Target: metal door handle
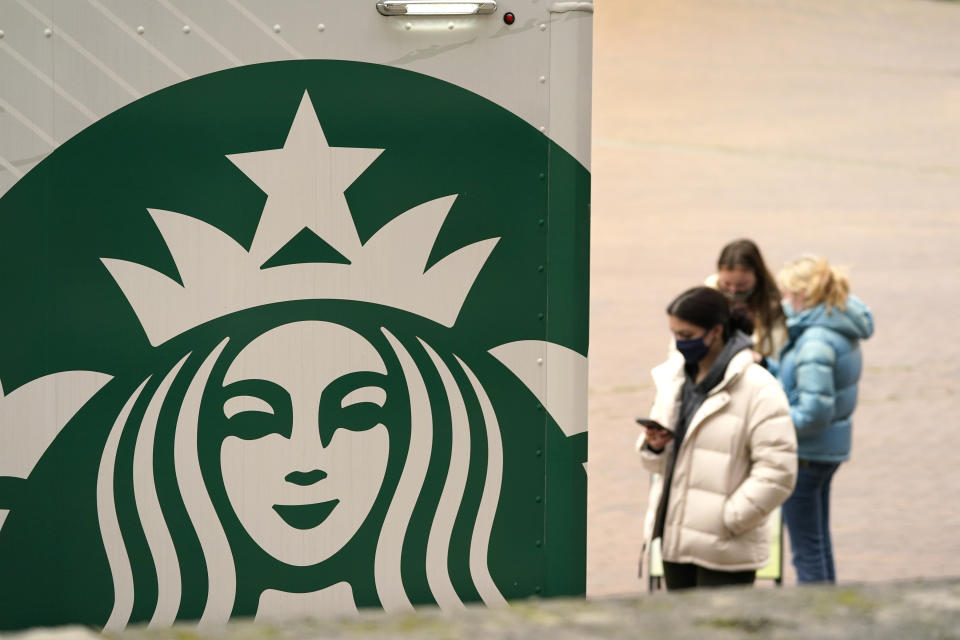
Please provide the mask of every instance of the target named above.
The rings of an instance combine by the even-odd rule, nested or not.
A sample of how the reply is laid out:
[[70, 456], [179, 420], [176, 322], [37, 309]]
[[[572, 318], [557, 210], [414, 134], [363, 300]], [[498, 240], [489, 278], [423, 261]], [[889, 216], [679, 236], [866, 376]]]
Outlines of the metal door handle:
[[376, 6], [379, 13], [385, 16], [408, 15], [461, 15], [490, 14], [496, 12], [497, 4], [492, 0], [475, 0], [471, 1], [457, 0], [379, 0]]

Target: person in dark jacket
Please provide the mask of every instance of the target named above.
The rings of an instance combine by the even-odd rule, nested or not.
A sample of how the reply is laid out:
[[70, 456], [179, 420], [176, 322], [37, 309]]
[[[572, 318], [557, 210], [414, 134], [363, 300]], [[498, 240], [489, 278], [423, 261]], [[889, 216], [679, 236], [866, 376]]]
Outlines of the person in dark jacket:
[[858, 385], [863, 366], [860, 342], [872, 335], [874, 327], [871, 311], [862, 301], [850, 294], [850, 284], [845, 274], [821, 257], [805, 256], [787, 265], [779, 274], [789, 337], [774, 371], [787, 394], [798, 443], [798, 476], [796, 488], [782, 508], [792, 547], [792, 559], [799, 582], [836, 582], [836, 577], [829, 525], [829, 504], [831, 481], [840, 464], [850, 458], [853, 413], [857, 402]]

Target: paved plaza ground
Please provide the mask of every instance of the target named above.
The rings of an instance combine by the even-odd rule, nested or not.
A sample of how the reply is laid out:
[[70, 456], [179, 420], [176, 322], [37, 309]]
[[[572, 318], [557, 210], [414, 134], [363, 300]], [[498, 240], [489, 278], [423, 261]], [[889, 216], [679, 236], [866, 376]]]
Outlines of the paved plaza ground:
[[[850, 268], [854, 292], [873, 308], [878, 331], [864, 346], [865, 363], [851, 461], [841, 467], [834, 484], [833, 527], [840, 582], [879, 581], [912, 577], [960, 576], [960, 389], [960, 3], [904, 0], [597, 0], [595, 19], [592, 246], [588, 595], [631, 593], [645, 588], [635, 575], [648, 482], [634, 455], [635, 416], [647, 414], [653, 396], [649, 369], [664, 358], [669, 341], [663, 308], [676, 293], [700, 282], [712, 270], [721, 245], [743, 235], [757, 240], [774, 270], [793, 256], [814, 251]], [[786, 584], [796, 582], [788, 566]]]

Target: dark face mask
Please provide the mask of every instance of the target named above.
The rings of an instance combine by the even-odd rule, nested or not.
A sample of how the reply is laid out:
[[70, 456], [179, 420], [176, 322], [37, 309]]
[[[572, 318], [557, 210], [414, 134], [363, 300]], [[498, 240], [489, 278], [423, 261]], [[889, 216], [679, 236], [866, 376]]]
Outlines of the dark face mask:
[[676, 340], [676, 348], [683, 356], [687, 365], [695, 365], [703, 359], [709, 351], [712, 346], [706, 344], [704, 340], [709, 333], [708, 330], [704, 335], [694, 339], [684, 340]]

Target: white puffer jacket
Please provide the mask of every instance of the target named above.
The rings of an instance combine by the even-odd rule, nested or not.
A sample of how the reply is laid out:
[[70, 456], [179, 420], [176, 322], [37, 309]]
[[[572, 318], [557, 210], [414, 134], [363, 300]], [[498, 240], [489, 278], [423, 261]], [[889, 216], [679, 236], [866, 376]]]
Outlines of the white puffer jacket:
[[[797, 472], [796, 435], [790, 418], [788, 401], [777, 380], [754, 361], [750, 349], [737, 353], [728, 364], [723, 380], [711, 390], [690, 421], [675, 464], [662, 544], [662, 559], [679, 563], [693, 563], [713, 570], [740, 571], [761, 568], [769, 561], [768, 515], [791, 495]], [[650, 417], [668, 427], [675, 428], [679, 415], [681, 391], [684, 381], [683, 357], [677, 354], [651, 371], [658, 391]], [[658, 454], [647, 448], [642, 434], [636, 445], [645, 469], [659, 475], [651, 490], [645, 526], [644, 549], [648, 548], [662, 489], [665, 461], [673, 452], [673, 440]]]

